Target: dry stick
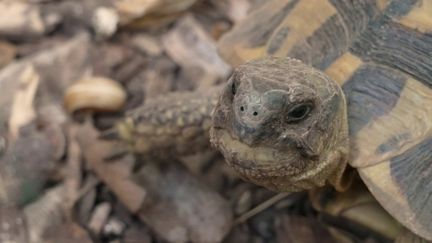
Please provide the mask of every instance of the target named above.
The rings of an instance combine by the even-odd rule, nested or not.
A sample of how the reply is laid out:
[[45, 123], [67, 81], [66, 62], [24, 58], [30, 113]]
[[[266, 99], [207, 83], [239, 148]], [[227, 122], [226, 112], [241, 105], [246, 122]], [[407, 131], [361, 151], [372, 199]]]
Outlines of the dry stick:
[[74, 204], [86, 194], [92, 189], [100, 183], [100, 180], [94, 176], [93, 176], [89, 178], [87, 182], [85, 182], [84, 186], [80, 189], [79, 190], [77, 194], [76, 198], [73, 199], [73, 204]]
[[72, 218], [71, 212], [74, 205], [76, 201], [77, 195], [82, 182], [81, 169], [82, 164], [81, 153], [81, 149], [75, 137], [77, 128], [73, 126], [69, 126], [68, 133], [69, 140], [68, 150], [67, 154], [68, 154], [67, 164], [67, 168], [65, 180], [65, 185], [67, 192], [67, 207], [70, 211], [67, 216], [68, 218]]
[[252, 217], [270, 207], [279, 201], [291, 194], [292, 193], [281, 193], [277, 194], [260, 204], [254, 208], [245, 213], [236, 219], [234, 221], [234, 225], [237, 225], [245, 222]]

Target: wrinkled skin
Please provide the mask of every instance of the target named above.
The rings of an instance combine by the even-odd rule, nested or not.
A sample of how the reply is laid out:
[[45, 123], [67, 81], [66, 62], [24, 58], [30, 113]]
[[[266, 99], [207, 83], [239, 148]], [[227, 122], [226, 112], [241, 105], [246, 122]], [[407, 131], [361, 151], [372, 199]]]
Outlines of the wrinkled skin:
[[346, 106], [345, 99], [340, 87], [323, 73], [294, 59], [271, 57], [249, 62], [238, 67], [227, 83], [221, 94], [218, 102], [213, 113], [213, 122], [210, 135], [212, 144], [221, 151], [230, 166], [234, 168], [244, 179], [276, 191], [300, 191], [322, 186], [329, 183], [339, 190], [343, 190], [346, 186], [346, 182], [342, 178], [347, 166], [348, 142]]

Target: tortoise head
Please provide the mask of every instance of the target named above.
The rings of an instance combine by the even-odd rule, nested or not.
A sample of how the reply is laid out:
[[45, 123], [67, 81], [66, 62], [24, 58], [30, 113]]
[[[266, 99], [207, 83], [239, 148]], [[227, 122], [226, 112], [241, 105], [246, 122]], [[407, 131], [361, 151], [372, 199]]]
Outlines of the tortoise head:
[[221, 151], [229, 165], [235, 169], [242, 178], [276, 191], [297, 191], [325, 185], [328, 181], [337, 188], [342, 188], [341, 179], [347, 163], [348, 144], [347, 121], [345, 98], [340, 87], [323, 73], [294, 59], [271, 57], [252, 61], [238, 67], [230, 78], [221, 94], [213, 114], [213, 122], [211, 132], [211, 142], [217, 149]]

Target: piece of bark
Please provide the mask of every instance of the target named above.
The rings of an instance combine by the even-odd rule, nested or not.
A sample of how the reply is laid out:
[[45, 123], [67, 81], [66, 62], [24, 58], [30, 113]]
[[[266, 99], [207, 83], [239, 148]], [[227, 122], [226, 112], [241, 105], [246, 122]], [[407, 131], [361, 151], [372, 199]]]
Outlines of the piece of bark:
[[103, 202], [96, 206], [92, 216], [88, 224], [88, 228], [96, 235], [99, 235], [101, 232], [108, 219], [109, 215], [111, 211], [111, 205], [107, 202]]
[[222, 0], [224, 1], [218, 0], [212, 0], [212, 3], [216, 5], [218, 8], [218, 10], [225, 14], [233, 23], [237, 23], [245, 18], [250, 10], [252, 6], [251, 7], [252, 4], [250, 0]]
[[21, 40], [31, 38], [40, 37], [52, 29], [60, 22], [61, 18], [60, 16], [53, 13], [46, 15], [42, 14], [40, 7], [36, 4], [31, 4], [20, 1], [12, 1], [9, 0], [0, 2], [0, 36], [8, 38]]
[[135, 179], [138, 184], [147, 189], [154, 198], [155, 202], [152, 204], [142, 208], [139, 212], [139, 217], [162, 238], [169, 242], [220, 242], [228, 232], [231, 227], [232, 221], [232, 213], [228, 203], [220, 195], [213, 191], [186, 171], [180, 164], [169, 161], [171, 163], [158, 166], [150, 163], [146, 165], [135, 175]]
[[94, 174], [90, 174], [83, 182], [83, 187], [80, 191], [79, 198], [75, 199], [79, 201], [77, 201], [74, 208], [74, 215], [76, 220], [79, 224], [84, 225], [88, 222], [91, 216], [91, 213], [97, 199], [97, 190], [96, 186], [99, 181]]
[[[101, 16], [98, 10], [105, 8], [112, 8], [111, 0], [107, 1], [107, 0], [63, 0], [59, 1], [55, 1], [43, 4], [33, 4], [41, 6], [42, 14], [44, 16], [57, 16], [61, 23], [61, 28], [57, 30], [63, 34], [73, 35], [79, 32], [93, 29], [93, 33], [98, 34], [101, 34], [101, 30], [111, 32], [116, 30], [115, 26], [113, 26], [117, 21], [108, 20], [110, 27], [108, 29], [102, 30], [101, 27], [106, 28], [106, 26], [96, 26], [104, 23], [99, 22], [95, 26], [95, 21], [96, 19], [100, 20], [100, 17], [104, 18], [106, 21], [106, 17], [114, 17], [118, 14], [116, 13], [107, 14], [111, 16]], [[113, 27], [115, 29], [108, 30]], [[99, 38], [103, 36], [98, 35]]]
[[91, 168], [95, 173], [116, 195], [123, 204], [132, 212], [137, 212], [148, 199], [146, 188], [141, 187], [132, 181], [130, 177], [132, 168], [134, 162], [131, 156], [124, 156], [116, 160], [113, 160], [108, 163], [104, 159], [111, 155], [116, 144], [98, 139], [99, 133], [91, 124], [86, 124], [81, 127], [77, 133], [77, 140], [80, 146], [84, 156]]
[[75, 223], [65, 223], [67, 224], [54, 225], [45, 235], [43, 243], [92, 243], [94, 242], [90, 237], [87, 231], [77, 224]]
[[242, 20], [247, 16], [249, 11], [251, 8], [251, 4], [249, 0], [228, 0], [229, 4], [228, 13], [228, 15], [233, 22], [236, 23], [240, 22]]
[[77, 127], [72, 125], [68, 127], [68, 137], [69, 141], [67, 151], [68, 156], [67, 159], [65, 180], [64, 181], [67, 192], [67, 197], [68, 199], [66, 203], [68, 208], [72, 208], [78, 197], [79, 190], [81, 186], [82, 180], [82, 156], [80, 148], [78, 143], [76, 140], [76, 135]]
[[13, 99], [11, 114], [8, 123], [10, 138], [12, 143], [17, 138], [20, 128], [27, 124], [28, 124], [36, 118], [36, 114], [34, 108], [34, 101], [40, 78], [39, 74], [35, 71], [33, 67], [29, 65], [23, 71], [17, 81], [20, 83], [19, 88], [16, 92]]
[[120, 23], [124, 25], [129, 23], [134, 20], [148, 16], [151, 20], [153, 14], [160, 17], [165, 15], [167, 16], [174, 15], [179, 12], [186, 10], [194, 4], [196, 0], [116, 0], [114, 4], [120, 16]]
[[197, 67], [202, 70], [200, 74], [199, 70], [195, 76], [195, 80], [198, 80], [199, 84], [208, 82], [206, 85], [213, 84], [219, 79], [225, 79], [231, 71], [230, 67], [218, 54], [216, 48], [216, 43], [204, 29], [192, 16], [188, 15], [179, 20], [174, 28], [163, 37], [162, 42], [169, 56], [185, 69], [192, 70]]
[[160, 56], [163, 52], [164, 51], [159, 39], [151, 35], [147, 34], [139, 34], [132, 37], [131, 42], [132, 46], [134, 47], [143, 53], [148, 55], [151, 56]]

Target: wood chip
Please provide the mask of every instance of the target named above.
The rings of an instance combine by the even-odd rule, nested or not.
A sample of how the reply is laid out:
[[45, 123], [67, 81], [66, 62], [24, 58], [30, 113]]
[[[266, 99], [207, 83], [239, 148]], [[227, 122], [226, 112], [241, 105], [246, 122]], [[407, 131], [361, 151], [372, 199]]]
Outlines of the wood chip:
[[123, 204], [132, 212], [136, 212], [141, 209], [142, 205], [149, 200], [146, 189], [138, 185], [131, 180], [130, 175], [133, 164], [134, 163], [131, 157], [122, 157], [115, 161], [111, 161], [108, 163], [103, 159], [112, 154], [113, 148], [117, 145], [106, 141], [98, 140], [99, 132], [91, 125], [86, 123], [77, 133], [77, 140], [79, 143], [84, 156], [96, 174], [116, 195]]
[[38, 74], [32, 66], [27, 66], [23, 71], [19, 78], [20, 86], [14, 97], [12, 106], [11, 113], [8, 124], [9, 128], [10, 137], [12, 141], [16, 139], [20, 128], [34, 120], [36, 116], [33, 105], [40, 78]]
[[225, 78], [230, 73], [231, 69], [229, 65], [219, 57], [216, 48], [216, 43], [198, 22], [191, 16], [186, 16], [178, 21], [174, 29], [165, 35], [162, 40], [164, 46], [169, 56], [182, 66], [186, 68], [201, 67], [206, 73], [215, 75], [219, 78]]
[[121, 23], [124, 24], [128, 23], [135, 19], [143, 17], [151, 13], [156, 13], [159, 15], [168, 15], [183, 11], [187, 9], [193, 5], [196, 0], [115, 0], [115, 6], [119, 12]]
[[31, 4], [20, 1], [0, 1], [0, 10], [2, 14], [0, 14], [0, 36], [15, 39], [21, 39], [39, 37], [43, 35], [47, 30], [51, 29], [54, 25], [58, 24], [59, 20], [56, 16], [51, 16], [46, 20], [42, 15], [39, 5]]
[[159, 39], [151, 35], [145, 34], [140, 34], [135, 36], [131, 39], [131, 44], [136, 48], [142, 52], [151, 56], [158, 56], [162, 54], [163, 53], [163, 49]]
[[92, 216], [88, 224], [88, 228], [96, 235], [99, 235], [101, 232], [108, 219], [109, 215], [111, 211], [111, 207], [110, 203], [106, 202], [102, 202], [104, 203], [101, 203], [96, 206]]
[[72, 208], [78, 197], [79, 191], [82, 181], [82, 174], [81, 176], [82, 171], [81, 150], [78, 143], [76, 139], [76, 135], [77, 127], [73, 126], [69, 127], [68, 135], [69, 141], [68, 146], [68, 150], [67, 154], [68, 154], [67, 160], [65, 182], [65, 186], [67, 191], [68, 191], [67, 195], [68, 199], [66, 203], [68, 208]]
[[54, 225], [45, 235], [43, 243], [92, 243], [94, 242], [91, 238], [87, 231], [79, 225], [75, 223], [65, 223], [67, 224]]

